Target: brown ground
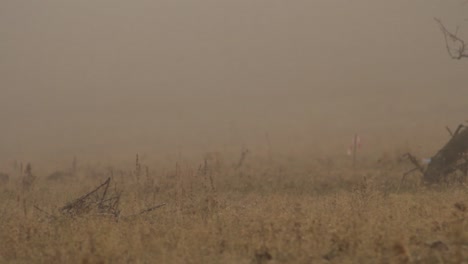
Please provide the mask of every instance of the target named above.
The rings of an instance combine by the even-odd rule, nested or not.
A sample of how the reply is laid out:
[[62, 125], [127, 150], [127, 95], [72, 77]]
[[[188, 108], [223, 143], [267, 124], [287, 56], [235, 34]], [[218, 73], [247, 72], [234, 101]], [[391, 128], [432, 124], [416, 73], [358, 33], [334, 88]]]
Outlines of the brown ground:
[[[38, 176], [30, 191], [24, 190], [18, 177], [13, 177], [1, 191], [0, 262], [7, 263], [464, 263], [468, 262], [468, 239], [466, 186], [443, 186], [430, 189], [419, 184], [417, 173], [400, 184], [401, 174], [412, 166], [407, 162], [399, 160], [396, 154], [384, 154], [377, 158], [361, 158], [354, 171], [348, 157], [343, 156], [317, 159], [291, 156], [264, 158], [249, 153], [239, 169], [232, 168], [239, 158], [212, 152], [205, 156], [206, 166], [185, 161], [148, 168], [148, 174], [143, 163], [141, 177], [137, 178], [133, 168], [124, 169], [99, 166], [78, 166], [78, 173], [74, 177], [51, 180]], [[57, 208], [91, 190], [110, 175], [112, 170], [113, 178], [112, 188], [123, 190], [120, 219], [90, 214], [73, 219], [61, 215]], [[162, 202], [168, 205], [151, 212], [133, 217], [125, 217]], [[34, 206], [53, 214], [54, 218], [38, 210]]]

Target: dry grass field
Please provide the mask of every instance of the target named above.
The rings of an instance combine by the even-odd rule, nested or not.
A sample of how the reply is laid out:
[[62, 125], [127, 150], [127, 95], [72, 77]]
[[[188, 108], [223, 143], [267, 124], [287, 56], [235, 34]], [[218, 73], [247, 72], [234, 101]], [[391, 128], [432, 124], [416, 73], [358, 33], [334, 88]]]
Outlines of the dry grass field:
[[[457, 134], [457, 124], [468, 124], [468, 71], [468, 0], [352, 0], [207, 0], [203, 1], [183, 0], [131, 1], [123, 0], [35, 1], [1, 0], [0, 13], [0, 264], [40, 263], [49, 264], [135, 263], [182, 264], [367, 263], [468, 263], [468, 128]], [[350, 144], [357, 150], [357, 135], [363, 139], [354, 164], [347, 151]], [[448, 181], [437, 181], [450, 170], [460, 170]], [[425, 168], [418, 165], [431, 159]], [[417, 166], [419, 171], [404, 174]]]
[[[192, 162], [182, 160], [172, 163], [153, 165], [139, 161], [132, 166], [77, 165], [74, 173], [56, 173], [51, 176], [37, 174], [32, 182], [26, 182], [12, 170], [10, 182], [4, 182], [0, 192], [0, 244], [0, 263], [468, 263], [468, 210], [467, 189], [465, 185], [447, 185], [428, 188], [419, 183], [420, 175], [414, 174], [401, 183], [401, 174], [412, 166], [395, 153], [360, 159], [354, 170], [348, 157], [311, 158], [290, 156], [267, 158], [248, 153], [243, 157], [211, 153]], [[61, 214], [59, 208], [87, 193], [104, 181], [111, 176], [109, 192], [120, 193], [119, 216], [115, 217], [91, 211], [72, 217]], [[162, 202], [167, 204], [150, 212], [138, 213]]]

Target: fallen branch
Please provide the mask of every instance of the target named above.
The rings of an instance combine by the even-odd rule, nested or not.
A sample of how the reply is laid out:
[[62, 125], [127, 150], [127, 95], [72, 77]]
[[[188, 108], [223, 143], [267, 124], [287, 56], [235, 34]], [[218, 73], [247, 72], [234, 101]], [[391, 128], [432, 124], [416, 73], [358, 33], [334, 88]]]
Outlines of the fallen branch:
[[[118, 220], [120, 217], [120, 208], [119, 210], [120, 199], [122, 192], [115, 190], [111, 192], [109, 186], [112, 178], [108, 178], [106, 181], [95, 188], [91, 191], [60, 208], [59, 210], [63, 215], [74, 218], [85, 215], [104, 216], [110, 216]], [[125, 216], [122, 218], [126, 218], [141, 215], [155, 210], [166, 205], [166, 202], [143, 210], [136, 214]], [[48, 216], [49, 218], [56, 219], [57, 217], [51, 214], [35, 205], [34, 208]]]
[[[105, 182], [100, 185], [90, 192], [84, 195], [69, 203], [63, 207], [59, 209], [61, 213], [73, 217], [83, 215], [95, 210], [100, 214], [112, 214], [117, 217], [120, 213], [119, 206], [120, 197], [121, 193], [114, 195], [107, 199], [108, 193], [108, 189], [110, 184], [111, 178], [108, 178]], [[99, 192], [102, 191], [102, 194]]]
[[465, 164], [459, 164], [464, 161], [467, 162], [466, 159], [465, 154], [468, 150], [468, 128], [460, 124], [449, 141], [431, 158], [431, 162], [429, 163], [427, 168], [424, 173], [423, 178], [427, 183], [436, 183], [446, 179], [448, 175], [458, 170], [464, 171], [466, 166]]
[[[451, 180], [458, 179], [462, 183], [468, 175], [468, 160], [467, 156], [468, 150], [468, 127], [460, 124], [454, 132], [447, 127], [446, 128], [449, 132], [451, 136], [450, 140], [431, 158], [426, 168], [423, 167], [418, 161], [418, 159], [409, 153], [407, 153], [402, 157], [407, 157], [415, 167], [409, 171], [403, 174], [400, 184], [401, 185], [408, 174], [417, 170], [423, 174], [423, 181], [428, 184], [447, 182], [447, 183]], [[450, 175], [458, 171], [464, 174], [464, 178], [450, 178]]]

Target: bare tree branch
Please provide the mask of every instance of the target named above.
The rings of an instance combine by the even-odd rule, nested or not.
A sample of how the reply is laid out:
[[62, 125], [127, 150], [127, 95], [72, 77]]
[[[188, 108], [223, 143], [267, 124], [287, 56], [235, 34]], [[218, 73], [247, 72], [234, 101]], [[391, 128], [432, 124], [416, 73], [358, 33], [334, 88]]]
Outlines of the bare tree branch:
[[468, 58], [468, 48], [464, 40], [457, 36], [458, 32], [458, 26], [457, 28], [455, 32], [456, 33], [452, 33], [448, 30], [446, 28], [439, 18], [434, 18], [437, 23], [438, 23], [441, 30], [444, 36], [447, 51], [449, 55], [452, 59], [457, 59], [459, 60], [463, 58]]

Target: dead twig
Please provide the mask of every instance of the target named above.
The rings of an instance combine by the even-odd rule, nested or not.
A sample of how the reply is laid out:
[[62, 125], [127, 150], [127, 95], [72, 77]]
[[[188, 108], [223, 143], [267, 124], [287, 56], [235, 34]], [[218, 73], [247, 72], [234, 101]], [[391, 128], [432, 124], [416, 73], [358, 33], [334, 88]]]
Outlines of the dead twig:
[[40, 208], [36, 205], [33, 205], [33, 207], [44, 214], [49, 218], [54, 219], [56, 219], [56, 216]]
[[122, 217], [125, 218], [137, 216], [148, 213], [162, 207], [166, 205], [166, 203], [162, 203], [162, 204], [157, 205], [143, 210], [138, 213]]
[[436, 18], [433, 19], [438, 23], [441, 30], [444, 36], [447, 51], [449, 55], [452, 59], [456, 59], [459, 60], [463, 58], [468, 58], [468, 52], [465, 41], [459, 37], [457, 36], [458, 32], [458, 26], [457, 28], [455, 32], [456, 33], [452, 33], [448, 30], [447, 30], [445, 26], [440, 19]]
[[247, 149], [243, 149], [241, 153], [241, 155], [237, 164], [235, 165], [235, 169], [240, 169], [243, 165], [246, 159], [248, 154], [249, 154], [249, 150]]
[[406, 174], [408, 174], [413, 171], [418, 170], [422, 173], [424, 174], [424, 170], [423, 166], [419, 163], [417, 158], [411, 154], [409, 153], [407, 153], [403, 155], [403, 158], [405, 158], [405, 157], [409, 159], [415, 167], [415, 168], [405, 173]]
[[453, 133], [449, 127], [447, 126], [446, 125], [446, 130], [447, 130], [451, 137], [453, 137], [454, 134]]
[[408, 158], [410, 161], [415, 167], [408, 171], [403, 174], [398, 187], [397, 191], [400, 192], [398, 191], [402, 188], [401, 187], [405, 181], [407, 176], [408, 175], [415, 171], [419, 171], [422, 174], [424, 174], [424, 170], [423, 166], [419, 163], [417, 158], [411, 154], [409, 153], [407, 153], [402, 156], [404, 158]]

